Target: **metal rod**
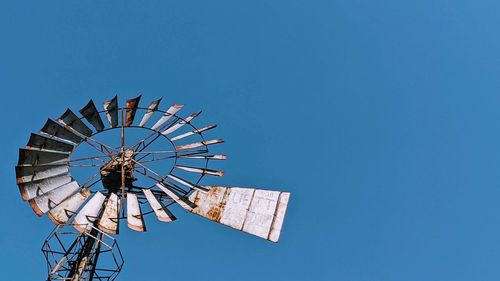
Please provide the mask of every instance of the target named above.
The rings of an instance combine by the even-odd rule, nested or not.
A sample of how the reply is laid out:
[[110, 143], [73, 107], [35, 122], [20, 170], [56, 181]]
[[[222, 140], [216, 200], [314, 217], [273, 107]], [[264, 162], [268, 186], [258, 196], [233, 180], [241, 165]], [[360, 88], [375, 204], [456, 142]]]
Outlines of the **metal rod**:
[[123, 216], [124, 214], [124, 203], [125, 195], [125, 169], [124, 165], [125, 161], [125, 133], [124, 131], [125, 113], [124, 109], [121, 109], [121, 155], [122, 162], [121, 165], [121, 212]]

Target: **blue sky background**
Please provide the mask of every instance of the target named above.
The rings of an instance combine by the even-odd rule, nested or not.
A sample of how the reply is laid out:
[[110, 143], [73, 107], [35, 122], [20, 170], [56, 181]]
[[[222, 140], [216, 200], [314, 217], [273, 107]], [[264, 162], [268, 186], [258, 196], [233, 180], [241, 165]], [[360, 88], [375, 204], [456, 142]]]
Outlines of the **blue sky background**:
[[144, 234], [125, 231], [117, 237], [127, 262], [118, 280], [407, 280], [497, 280], [500, 273], [499, 161], [500, 157], [500, 40], [498, 34], [500, 5], [498, 1], [258, 1], [231, 1], [3, 1], [0, 6], [0, 83], [2, 129], [0, 183], [1, 210], [0, 263], [3, 279], [43, 280], [47, 272], [39, 247], [53, 226], [46, 218], [38, 219], [19, 196], [14, 173], [18, 147], [24, 146], [31, 132], [39, 129], [48, 117], [58, 117], [68, 106], [78, 110], [90, 97], [100, 102], [117, 94], [123, 99], [143, 93], [143, 104], [162, 95], [166, 104], [176, 102], [204, 111], [201, 120], [221, 124], [215, 133], [227, 141], [220, 149], [231, 157], [222, 166], [227, 175], [218, 181], [222, 185], [252, 186], [292, 191], [292, 197], [280, 244], [273, 244], [176, 210], [179, 220], [172, 224], [154, 223], [154, 217], [148, 218], [149, 232]]

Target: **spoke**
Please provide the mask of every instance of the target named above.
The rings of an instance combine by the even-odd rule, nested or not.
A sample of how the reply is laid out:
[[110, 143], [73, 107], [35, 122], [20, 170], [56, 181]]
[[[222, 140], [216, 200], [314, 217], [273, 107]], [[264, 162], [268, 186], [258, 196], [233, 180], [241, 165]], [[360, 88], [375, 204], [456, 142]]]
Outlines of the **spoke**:
[[156, 176], [162, 180], [159, 180], [147, 175], [146, 171], [145, 173], [143, 173], [138, 170], [135, 170], [138, 172], [149, 178], [159, 182], [161, 182], [168, 185], [168, 186], [173, 188], [183, 193], [184, 194], [186, 194], [186, 191], [178, 187], [169, 180], [159, 174], [153, 170], [142, 164], [133, 159], [132, 160], [133, 162], [140, 166], [144, 169], [148, 171]]
[[125, 169], [124, 165], [125, 161], [125, 137], [124, 126], [125, 118], [124, 114], [125, 112], [123, 108], [121, 111], [121, 161], [122, 159], [121, 168], [121, 207], [122, 215], [124, 215], [125, 185]]
[[[175, 158], [181, 156], [189, 156], [198, 154], [202, 154], [208, 152], [208, 150], [183, 150], [185, 151], [181, 151], [181, 152], [186, 154], [179, 154], [179, 152], [175, 151], [159, 151], [143, 152], [139, 152], [135, 154], [145, 154], [136, 160], [140, 161], [148, 156], [153, 155], [153, 160], [154, 158], [155, 160], [154, 155], [159, 154], [173, 153], [177, 153], [176, 155], [167, 157], [164, 157], [157, 160], [162, 160], [166, 159]], [[146, 160], [142, 162], [151, 162], [150, 160]]]
[[67, 162], [77, 162], [91, 160], [96, 160], [100, 161], [104, 163], [106, 163], [107, 162], [103, 160], [100, 158], [104, 158], [109, 156], [103, 154], [103, 155], [87, 157], [83, 158], [71, 159]]
[[93, 164], [70, 164], [69, 167], [81, 168], [82, 167], [101, 167], [101, 165]]
[[82, 188], [87, 187], [85, 186], [100, 174], [100, 171], [97, 171], [97, 172], [87, 179], [81, 186]]
[[[176, 116], [175, 117], [175, 118], [168, 123], [164, 125], [157, 130], [135, 144], [131, 147], [135, 150], [137, 148], [138, 150], [141, 144], [144, 146], [138, 152], [142, 151], [155, 141], [162, 135], [161, 132], [169, 128], [175, 124], [180, 118]], [[147, 140], [152, 137], [155, 136], [155, 138], [147, 144], [145, 144]]]

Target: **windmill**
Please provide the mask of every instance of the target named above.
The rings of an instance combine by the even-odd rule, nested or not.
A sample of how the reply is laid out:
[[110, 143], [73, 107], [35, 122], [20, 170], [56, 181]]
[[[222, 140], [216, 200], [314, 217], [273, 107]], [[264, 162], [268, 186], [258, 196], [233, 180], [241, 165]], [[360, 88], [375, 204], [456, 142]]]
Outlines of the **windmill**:
[[208, 152], [218, 144], [223, 143], [222, 139], [205, 138], [207, 133], [217, 125], [197, 127], [193, 124], [202, 112], [181, 117], [183, 105], [173, 104], [165, 110], [160, 109], [161, 98], [153, 101], [146, 107], [140, 107], [141, 96], [126, 100], [125, 106], [120, 106], [116, 96], [110, 100], [103, 102], [103, 110], [99, 110], [91, 99], [79, 112], [81, 117], [68, 108], [57, 120], [48, 119], [39, 133], [32, 133], [26, 146], [19, 151], [19, 160], [16, 169], [16, 180], [23, 200], [27, 201], [37, 216], [46, 215], [56, 226], [43, 245], [42, 251], [47, 261], [48, 273], [47, 280], [114, 280], [123, 266], [123, 258], [114, 236], [120, 233], [120, 222], [126, 222], [126, 227], [139, 232], [146, 231], [144, 216], [154, 213], [159, 221], [168, 223], [177, 220], [170, 207], [175, 203], [188, 212], [227, 226], [278, 243], [290, 194], [285, 192], [252, 188], [203, 185], [201, 181], [209, 177], [222, 177], [224, 172], [208, 167], [228, 158], [224, 155]]

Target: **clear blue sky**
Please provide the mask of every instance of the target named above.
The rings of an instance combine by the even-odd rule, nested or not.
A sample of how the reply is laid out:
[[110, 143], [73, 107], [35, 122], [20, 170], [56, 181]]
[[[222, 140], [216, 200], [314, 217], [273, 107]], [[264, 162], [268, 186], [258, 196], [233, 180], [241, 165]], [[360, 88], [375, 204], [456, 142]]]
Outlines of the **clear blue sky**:
[[177, 210], [178, 222], [163, 225], [149, 218], [150, 231], [145, 234], [126, 232], [117, 236], [127, 262], [119, 280], [338, 280], [368, 281], [497, 280], [500, 275], [500, 51], [500, 4], [496, 1], [335, 1], [228, 1], [3, 1], [0, 6], [0, 91], [2, 102], [0, 193], [1, 203], [0, 262], [3, 280], [42, 280], [47, 272], [39, 248], [52, 226], [48, 219], [38, 219], [19, 196], [14, 173], [18, 147], [25, 145], [31, 131], [40, 129], [47, 117], [58, 117], [68, 106], [78, 110], [90, 98], [101, 101], [117, 94], [123, 99], [141, 93], [145, 102], [163, 95], [165, 102], [184, 103], [192, 109], [204, 109], [203, 119], [221, 124], [216, 133], [228, 141], [220, 148], [231, 157], [222, 167], [227, 173], [219, 184], [275, 188], [293, 192], [280, 244], [273, 244]]

